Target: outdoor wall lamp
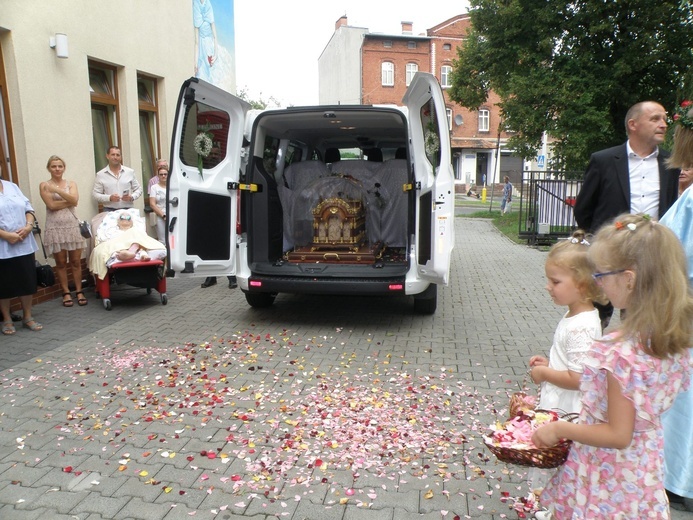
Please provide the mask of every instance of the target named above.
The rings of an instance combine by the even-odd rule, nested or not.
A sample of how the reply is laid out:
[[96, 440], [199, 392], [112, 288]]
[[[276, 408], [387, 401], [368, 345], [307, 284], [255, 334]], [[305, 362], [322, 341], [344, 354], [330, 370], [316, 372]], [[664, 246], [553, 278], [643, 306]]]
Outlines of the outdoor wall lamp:
[[68, 44], [68, 39], [66, 34], [62, 33], [56, 33], [54, 37], [49, 37], [49, 43], [50, 47], [55, 49], [56, 57], [65, 59], [69, 57]]

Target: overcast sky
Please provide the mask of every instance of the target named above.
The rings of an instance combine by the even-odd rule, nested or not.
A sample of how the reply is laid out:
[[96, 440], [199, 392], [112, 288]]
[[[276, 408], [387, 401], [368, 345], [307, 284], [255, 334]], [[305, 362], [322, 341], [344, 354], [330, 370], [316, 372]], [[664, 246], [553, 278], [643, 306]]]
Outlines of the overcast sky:
[[235, 0], [234, 4], [237, 90], [245, 89], [251, 99], [268, 101], [271, 96], [280, 101], [283, 106], [318, 104], [318, 58], [334, 33], [335, 22], [346, 13], [350, 26], [367, 28], [371, 32], [390, 34], [401, 34], [401, 21], [413, 22], [413, 33], [417, 35], [453, 16], [467, 12], [468, 2], [463, 0], [298, 0]]

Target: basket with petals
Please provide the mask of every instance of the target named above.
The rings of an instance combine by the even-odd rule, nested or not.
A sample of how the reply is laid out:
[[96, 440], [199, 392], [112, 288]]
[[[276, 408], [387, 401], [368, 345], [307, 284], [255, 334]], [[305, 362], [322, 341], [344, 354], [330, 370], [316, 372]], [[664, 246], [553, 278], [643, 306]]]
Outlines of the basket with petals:
[[491, 452], [502, 462], [525, 466], [541, 468], [554, 468], [563, 464], [567, 457], [572, 441], [564, 439], [554, 446], [542, 448], [536, 447], [531, 440], [532, 434], [541, 426], [553, 421], [562, 420], [574, 421], [578, 414], [567, 414], [561, 415], [557, 412], [544, 410], [531, 410], [526, 412], [521, 412], [504, 423], [493, 426], [490, 435], [484, 437], [484, 442]]
[[522, 386], [520, 391], [511, 394], [509, 404], [509, 418], [511, 419], [521, 413], [536, 409], [537, 405], [539, 404], [541, 392], [541, 384], [538, 388], [537, 395], [535, 396], [530, 394], [527, 387], [529, 375], [529, 371], [523, 381]]
[[509, 418], [512, 418], [524, 412], [530, 411], [535, 409], [538, 402], [537, 396], [531, 395], [523, 391], [515, 392], [510, 396], [509, 407]]

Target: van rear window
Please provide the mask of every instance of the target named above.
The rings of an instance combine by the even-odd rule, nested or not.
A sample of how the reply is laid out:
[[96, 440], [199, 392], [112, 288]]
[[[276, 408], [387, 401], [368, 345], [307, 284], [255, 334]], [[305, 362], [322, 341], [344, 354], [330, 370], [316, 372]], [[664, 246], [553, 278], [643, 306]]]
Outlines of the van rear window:
[[228, 113], [211, 107], [202, 103], [192, 103], [186, 113], [179, 153], [181, 161], [188, 166], [196, 167], [201, 170], [214, 168], [223, 161], [226, 156], [230, 122], [230, 118]]

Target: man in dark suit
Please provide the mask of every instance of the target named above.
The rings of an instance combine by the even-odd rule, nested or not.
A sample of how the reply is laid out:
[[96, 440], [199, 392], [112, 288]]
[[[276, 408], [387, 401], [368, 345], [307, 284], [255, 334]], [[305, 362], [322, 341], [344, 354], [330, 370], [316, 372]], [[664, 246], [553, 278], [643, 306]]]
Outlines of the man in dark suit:
[[625, 144], [597, 152], [591, 155], [581, 190], [577, 196], [574, 212], [578, 227], [593, 234], [605, 223], [622, 213], [648, 213], [655, 219], [659, 219], [675, 201], [678, 195], [678, 169], [668, 169], [665, 163], [669, 153], [657, 148], [665, 139], [667, 128], [665, 109], [659, 104], [649, 101], [636, 104], [627, 111], [625, 123], [628, 140]]
[[[667, 117], [665, 109], [657, 102], [647, 101], [638, 103], [630, 108], [626, 115], [625, 124], [628, 141], [622, 145], [596, 152], [591, 156], [574, 209], [574, 216], [579, 227], [587, 232], [594, 233], [603, 225], [622, 213], [647, 213], [654, 219], [660, 219], [678, 197], [678, 182], [679, 170], [666, 167], [668, 153], [657, 148], [665, 139], [667, 128]], [[609, 304], [607, 309], [599, 308], [603, 326], [607, 325], [614, 308]]]

